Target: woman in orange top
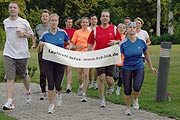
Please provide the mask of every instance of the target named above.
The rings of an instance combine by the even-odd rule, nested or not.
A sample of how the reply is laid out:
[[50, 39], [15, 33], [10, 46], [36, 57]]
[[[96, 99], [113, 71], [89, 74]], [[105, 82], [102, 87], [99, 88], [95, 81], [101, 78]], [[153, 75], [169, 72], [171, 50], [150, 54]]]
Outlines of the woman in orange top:
[[[78, 51], [83, 52], [87, 51], [87, 40], [91, 31], [91, 30], [88, 29], [89, 23], [89, 18], [87, 17], [82, 17], [81, 20], [81, 29], [75, 31], [75, 32], [72, 38], [72, 42], [75, 50]], [[78, 68], [78, 76], [79, 86], [80, 84], [78, 91], [78, 95], [82, 95], [81, 101], [84, 102], [88, 101], [87, 100], [86, 95], [87, 88], [89, 83], [89, 68]], [[84, 82], [83, 80], [84, 78]]]
[[[118, 80], [116, 92], [117, 97], [119, 94], [120, 96], [120, 91], [122, 84], [122, 72], [121, 68], [123, 64], [124, 58], [123, 54], [122, 56], [121, 54], [121, 63], [117, 64], [116, 68], [114, 68], [118, 70], [114, 70], [119, 73], [117, 75], [119, 76], [114, 76], [114, 82], [116, 82]], [[117, 26], [119, 32], [121, 36], [122, 42], [126, 37], [126, 25], [122, 23], [118, 23], [120, 24]]]

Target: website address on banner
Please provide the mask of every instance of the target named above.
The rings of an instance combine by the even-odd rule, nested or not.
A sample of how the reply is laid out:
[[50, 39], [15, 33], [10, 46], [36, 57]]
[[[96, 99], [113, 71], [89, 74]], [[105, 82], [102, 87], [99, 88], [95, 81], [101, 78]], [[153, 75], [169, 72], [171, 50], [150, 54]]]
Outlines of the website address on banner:
[[102, 56], [98, 56], [94, 58], [85, 58], [82, 60], [86, 61], [89, 61], [98, 60], [106, 58], [118, 56], [120, 54], [118, 53], [111, 53], [113, 54], [109, 54]]

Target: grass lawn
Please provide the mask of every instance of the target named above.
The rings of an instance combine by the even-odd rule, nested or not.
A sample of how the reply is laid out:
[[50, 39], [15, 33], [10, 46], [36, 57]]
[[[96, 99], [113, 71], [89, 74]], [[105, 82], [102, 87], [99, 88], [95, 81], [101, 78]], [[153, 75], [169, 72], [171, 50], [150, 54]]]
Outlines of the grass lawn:
[[[142, 88], [141, 94], [139, 98], [140, 109], [142, 109], [156, 113], [165, 116], [172, 117], [178, 119], [180, 119], [180, 107], [177, 106], [180, 106], [180, 88], [179, 75], [178, 71], [180, 71], [180, 59], [179, 55], [180, 51], [180, 45], [172, 45], [171, 53], [170, 64], [168, 79], [168, 92], [169, 92], [171, 96], [171, 100], [170, 102], [166, 101], [162, 102], [157, 102], [155, 101], [156, 95], [156, 90], [157, 76], [155, 76], [147, 66], [147, 64], [146, 63], [145, 70], [145, 77], [144, 82]], [[160, 47], [159, 45], [150, 45], [149, 50], [154, 67], [158, 68], [159, 61]], [[120, 95], [121, 96], [116, 96], [114, 92], [111, 97], [106, 97], [106, 100], [110, 101], [117, 104], [123, 104], [124, 106], [123, 92], [123, 88]], [[31, 54], [31, 59], [30, 57], [29, 65], [32, 67], [38, 67], [37, 57], [37, 53], [35, 49], [35, 51], [30, 50]], [[73, 91], [76, 92], [78, 88], [77, 73], [76, 69], [74, 67], [73, 72]], [[89, 89], [86, 94], [91, 97], [98, 98], [98, 91], [93, 89]], [[35, 74], [36, 75], [31, 78], [32, 83], [33, 82], [39, 83], [39, 67]], [[63, 84], [63, 88], [65, 91], [66, 81], [64, 79]], [[0, 112], [0, 118], [1, 120], [1, 116], [5, 116]], [[6, 116], [2, 118], [6, 119]], [[0, 53], [1, 53], [2, 56], [2, 50]]]

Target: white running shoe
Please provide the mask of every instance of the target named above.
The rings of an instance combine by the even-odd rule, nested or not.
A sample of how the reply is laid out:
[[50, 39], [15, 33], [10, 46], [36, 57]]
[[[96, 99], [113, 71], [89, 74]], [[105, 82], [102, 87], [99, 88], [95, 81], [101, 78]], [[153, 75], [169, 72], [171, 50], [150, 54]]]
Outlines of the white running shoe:
[[134, 99], [133, 100], [133, 106], [134, 110], [138, 110], [139, 108], [138, 98]]
[[79, 87], [78, 92], [78, 96], [82, 96], [82, 91], [83, 87]]
[[125, 113], [126, 115], [131, 116], [132, 114], [131, 108], [129, 107], [127, 107]]
[[13, 103], [6, 102], [3, 106], [2, 105], [3, 110], [10, 110], [15, 109], [15, 105], [14, 107]]
[[105, 103], [105, 99], [100, 99], [100, 107], [105, 107], [106, 106]]
[[106, 94], [107, 96], [111, 96], [113, 91], [114, 91], [114, 83], [112, 86], [108, 86], [107, 84], [106, 90]]
[[26, 103], [29, 104], [30, 104], [32, 96], [31, 98], [31, 92], [27, 92], [25, 93], [26, 99]]
[[67, 84], [66, 93], [70, 93], [72, 89], [71, 85]]
[[93, 84], [94, 89], [98, 89], [98, 86], [97, 81], [94, 81]]
[[51, 114], [55, 112], [55, 108], [54, 104], [51, 104], [48, 109], [48, 113]]
[[90, 81], [88, 87], [89, 89], [93, 88], [93, 83], [91, 82]]
[[121, 95], [120, 94], [121, 87], [117, 86], [116, 93], [117, 96]]
[[62, 94], [58, 95], [60, 94], [56, 93], [57, 105], [58, 107], [62, 105], [63, 101], [62, 100]]
[[40, 101], [41, 100], [46, 100], [47, 99], [47, 95], [45, 91], [44, 93], [41, 93]]
[[81, 102], [87, 102], [87, 99], [85, 94], [83, 94], [81, 98]]

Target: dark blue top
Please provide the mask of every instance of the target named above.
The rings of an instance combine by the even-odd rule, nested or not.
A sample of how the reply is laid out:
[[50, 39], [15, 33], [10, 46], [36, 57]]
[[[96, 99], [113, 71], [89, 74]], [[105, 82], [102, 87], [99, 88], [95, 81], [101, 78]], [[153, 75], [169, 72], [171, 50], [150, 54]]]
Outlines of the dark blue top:
[[43, 33], [40, 39], [40, 41], [45, 42], [58, 46], [62, 48], [64, 48], [64, 42], [66, 42], [70, 39], [69, 38], [67, 34], [64, 30], [58, 28], [56, 34], [55, 35], [50, 32], [50, 30], [47, 31]]
[[137, 38], [136, 41], [133, 42], [127, 38], [121, 43], [120, 48], [120, 52], [124, 54], [124, 62], [122, 68], [126, 69], [133, 70], [140, 68], [143, 68], [144, 66], [143, 60], [142, 58], [142, 54], [147, 50], [147, 46], [145, 42], [141, 39]]

